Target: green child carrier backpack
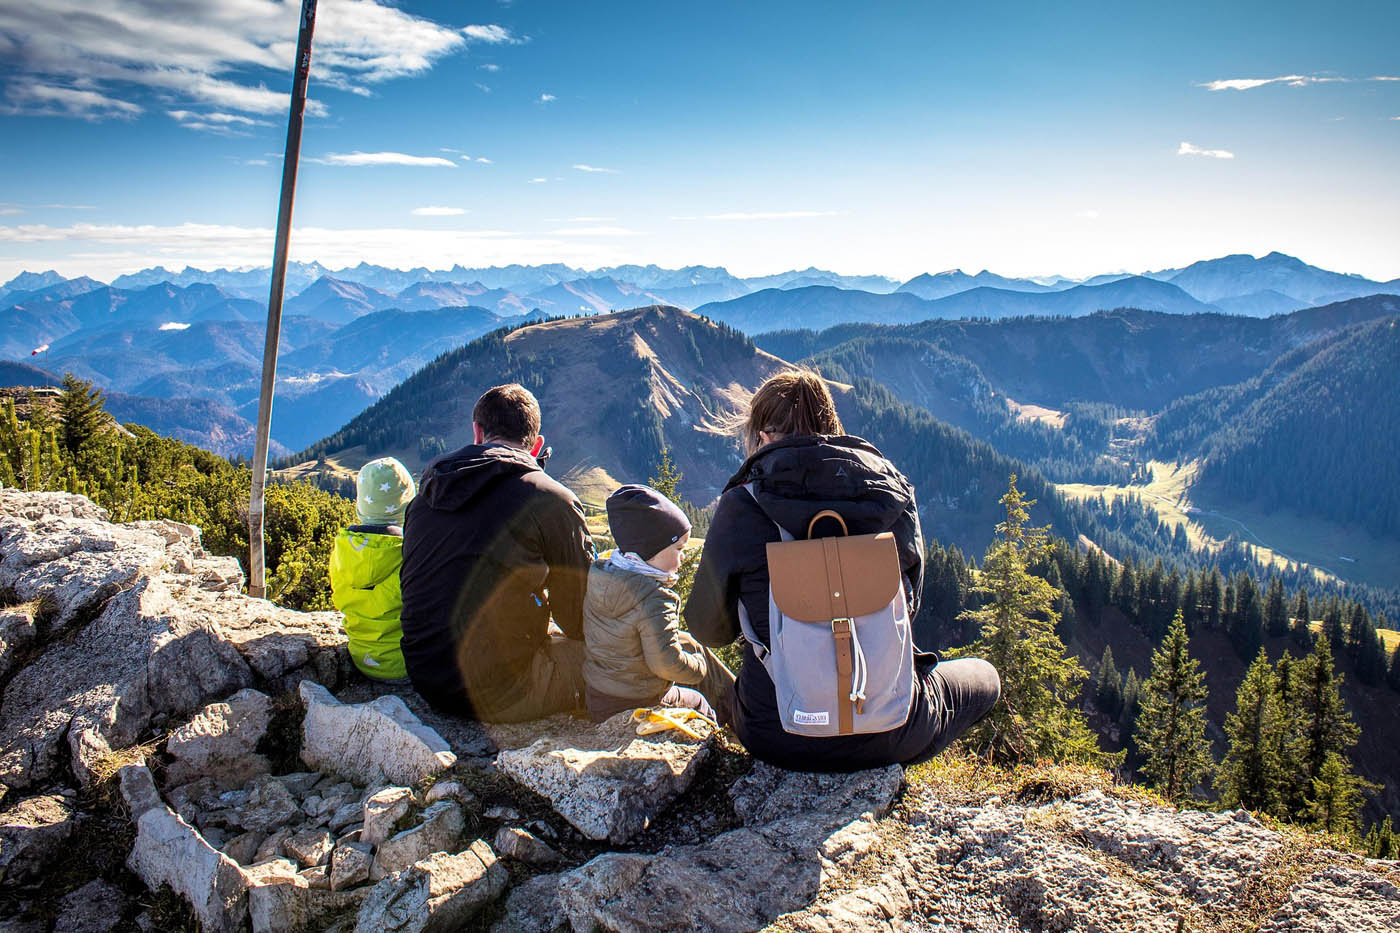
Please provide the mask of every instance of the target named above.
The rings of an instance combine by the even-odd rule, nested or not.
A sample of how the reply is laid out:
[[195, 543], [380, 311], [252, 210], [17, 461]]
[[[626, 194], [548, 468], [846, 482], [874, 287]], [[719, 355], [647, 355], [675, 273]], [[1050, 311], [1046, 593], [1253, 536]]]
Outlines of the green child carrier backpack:
[[[757, 637], [741, 600], [738, 606], [742, 632], [773, 681], [784, 730], [792, 734], [817, 737], [888, 732], [905, 724], [914, 699], [915, 677], [912, 634], [896, 542], [892, 532], [851, 536], [844, 520], [836, 511], [825, 510], [812, 517], [805, 540], [797, 540], [779, 524], [781, 541], [767, 544], [769, 583], [769, 644], [765, 647]], [[810, 538], [817, 521], [831, 518], [841, 525], [842, 537]], [[744, 486], [753, 495], [752, 484]]]

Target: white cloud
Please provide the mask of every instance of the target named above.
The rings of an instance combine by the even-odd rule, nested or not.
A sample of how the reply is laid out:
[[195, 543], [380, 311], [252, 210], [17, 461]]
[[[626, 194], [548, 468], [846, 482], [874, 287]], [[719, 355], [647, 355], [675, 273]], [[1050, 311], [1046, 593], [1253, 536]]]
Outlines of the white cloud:
[[[42, 225], [0, 225], [0, 244], [10, 244], [1, 258], [19, 268], [40, 264], [69, 270], [67, 275], [87, 274], [104, 279], [156, 265], [179, 268], [189, 265], [201, 268], [267, 265], [272, 256], [274, 235], [272, 227], [256, 228], [208, 224], [186, 223], [172, 226], [75, 224], [61, 227]], [[548, 236], [526, 236], [507, 230], [453, 230], [432, 224], [421, 228], [351, 228], [294, 227], [290, 239], [291, 259], [303, 262], [317, 260], [335, 269], [365, 260], [400, 268], [423, 266], [447, 269], [466, 255], [483, 264], [562, 262], [590, 268], [635, 261], [639, 258], [622, 252], [604, 237], [570, 239]], [[10, 249], [24, 248], [30, 259], [9, 258]]]
[[1197, 85], [1212, 91], [1232, 90], [1243, 91], [1276, 84], [1295, 87], [1331, 83], [1352, 83], [1356, 81], [1400, 81], [1400, 76], [1376, 75], [1364, 79], [1330, 75], [1308, 75], [1293, 74], [1266, 78], [1237, 78], [1213, 80]]
[[130, 119], [142, 113], [144, 108], [132, 102], [115, 98], [91, 89], [51, 84], [27, 78], [21, 78], [10, 83], [6, 90], [7, 104], [2, 108], [4, 112], [14, 114], [73, 117], [91, 120], [114, 118]]
[[268, 121], [254, 119], [243, 115], [220, 112], [199, 113], [187, 110], [168, 110], [167, 115], [179, 122], [181, 126], [189, 129], [227, 135], [248, 135], [246, 128], [256, 126], [265, 126], [272, 125]]
[[832, 211], [819, 211], [797, 210], [793, 211], [744, 212], [731, 212], [698, 216], [672, 216], [670, 220], [681, 221], [705, 220], [710, 221], [740, 221], [794, 219], [836, 216], [844, 212]]
[[6, 207], [0, 207], [0, 215], [16, 215], [24, 213], [23, 209], [5, 206]]
[[1101, 216], [1099, 211], [1095, 209], [1086, 209], [1076, 212], [1075, 216], [1082, 219], [1093, 220], [1097, 219]]
[[[287, 111], [290, 67], [294, 54], [299, 4], [285, 0], [222, 0], [216, 3], [192, 3], [187, 0], [114, 0], [96, 5], [89, 0], [43, 0], [43, 3], [0, 3], [0, 46], [10, 79], [10, 93], [40, 79], [50, 87], [68, 83], [119, 104], [84, 108], [70, 114], [90, 119], [132, 115], [132, 95], [139, 89], [154, 93], [167, 104], [201, 103], [226, 111], [273, 114]], [[331, 87], [367, 95], [367, 85], [425, 72], [440, 58], [463, 50], [470, 39], [457, 30], [405, 12], [389, 0], [336, 0], [322, 4], [317, 20], [311, 87]], [[325, 105], [315, 100], [307, 104], [310, 115], [325, 114]], [[41, 101], [28, 101], [26, 112], [48, 113]]]
[[617, 217], [591, 216], [577, 216], [568, 218], [545, 218], [545, 222], [558, 223], [580, 223], [584, 224], [599, 223], [611, 223], [616, 221]]
[[517, 44], [525, 40], [513, 36], [508, 28], [495, 24], [487, 25], [468, 25], [461, 29], [462, 34], [466, 36], [469, 41], [481, 42], [491, 44]]
[[456, 163], [444, 158], [433, 156], [418, 156], [396, 152], [364, 152], [357, 151], [350, 153], [329, 153], [324, 159], [307, 161], [319, 161], [324, 164], [342, 166], [371, 166], [394, 165], [422, 167], [456, 167]]
[[538, 103], [549, 103], [557, 100], [555, 95], [548, 93], [542, 93], [538, 99]]
[[641, 232], [618, 226], [589, 226], [585, 227], [562, 228], [550, 231], [548, 235], [555, 236], [602, 237], [626, 237], [643, 235]]
[[418, 216], [455, 216], [467, 213], [465, 209], [457, 207], [443, 206], [425, 206], [412, 209], [411, 214]]
[[494, 73], [499, 72], [501, 65], [494, 63], [483, 63], [478, 66], [479, 69]]
[[1186, 141], [1181, 141], [1176, 154], [1186, 156], [1199, 156], [1220, 159], [1235, 159], [1234, 153], [1226, 150], [1218, 149], [1204, 149]]
[[477, 163], [484, 164], [494, 164], [493, 160], [485, 157], [477, 157], [473, 160]]
[[587, 173], [604, 174], [620, 174], [620, 171], [615, 169], [593, 166], [585, 164], [574, 164], [572, 167], [576, 170]]
[[535, 177], [530, 179], [529, 179], [527, 183], [532, 184], [537, 184], [546, 183], [549, 179], [545, 177]]
[[169, 321], [161, 324], [158, 329], [160, 331], [183, 331], [189, 329], [192, 324], [184, 322]]
[[474, 85], [482, 92], [487, 94], [492, 93], [492, 88], [489, 86], [481, 82], [474, 82]]
[[268, 160], [264, 159], [256, 158], [254, 159], [248, 159], [244, 161], [244, 164], [250, 166], [266, 166], [270, 164]]

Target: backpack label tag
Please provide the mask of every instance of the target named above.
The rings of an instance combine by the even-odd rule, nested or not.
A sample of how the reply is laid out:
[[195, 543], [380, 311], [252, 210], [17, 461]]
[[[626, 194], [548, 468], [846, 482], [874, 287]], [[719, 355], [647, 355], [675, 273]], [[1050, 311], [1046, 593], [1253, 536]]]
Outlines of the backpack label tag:
[[793, 722], [797, 725], [829, 725], [829, 712], [825, 711], [817, 712], [806, 712], [794, 709], [793, 712]]

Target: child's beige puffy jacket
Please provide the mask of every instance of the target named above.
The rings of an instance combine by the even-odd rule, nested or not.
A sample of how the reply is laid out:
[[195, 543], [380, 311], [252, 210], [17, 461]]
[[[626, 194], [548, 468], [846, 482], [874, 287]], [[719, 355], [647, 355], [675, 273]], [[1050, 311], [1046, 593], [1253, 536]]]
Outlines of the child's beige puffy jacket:
[[707, 671], [703, 649], [679, 627], [679, 596], [661, 579], [619, 569], [600, 559], [590, 566], [583, 617], [586, 652], [584, 675], [590, 689], [616, 698], [658, 698], [674, 683], [693, 685], [700, 683]]

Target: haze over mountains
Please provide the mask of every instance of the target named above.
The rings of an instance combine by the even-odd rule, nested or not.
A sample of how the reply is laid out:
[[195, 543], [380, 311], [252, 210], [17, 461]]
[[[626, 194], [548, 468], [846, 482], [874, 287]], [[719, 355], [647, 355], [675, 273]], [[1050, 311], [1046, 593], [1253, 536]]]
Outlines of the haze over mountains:
[[[813, 268], [743, 280], [718, 267], [617, 266], [588, 272], [563, 265], [398, 270], [367, 264], [333, 271], [314, 263], [289, 266], [273, 449], [293, 451], [327, 435], [435, 357], [496, 328], [540, 317], [578, 316], [659, 303], [687, 308], [751, 334], [802, 328], [1030, 317], [1080, 317], [1120, 306], [1184, 315], [1224, 312], [1254, 316], [1283, 313], [1329, 301], [1400, 290], [1400, 284], [1337, 274], [1274, 252], [1264, 257], [1231, 256], [1141, 275], [1109, 274], [1078, 282], [1058, 277], [1035, 280], [957, 271], [922, 275], [903, 283], [880, 276], [845, 276]], [[128, 399], [125, 404], [185, 439], [203, 442], [226, 454], [247, 453], [255, 413], [268, 270], [173, 271], [155, 267], [105, 284], [89, 278], [66, 279], [52, 272], [24, 273], [0, 287], [0, 359], [29, 361], [54, 377], [68, 370]], [[1115, 404], [1140, 404], [1129, 384]]]

